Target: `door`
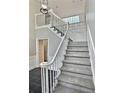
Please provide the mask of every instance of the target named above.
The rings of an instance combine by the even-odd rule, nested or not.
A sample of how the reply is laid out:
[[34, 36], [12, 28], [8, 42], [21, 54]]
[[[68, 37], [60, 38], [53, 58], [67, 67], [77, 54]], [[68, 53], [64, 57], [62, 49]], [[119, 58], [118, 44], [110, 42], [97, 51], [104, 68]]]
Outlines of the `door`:
[[49, 61], [48, 60], [48, 39], [41, 39], [43, 40], [39, 40], [39, 61], [40, 63], [45, 62]]

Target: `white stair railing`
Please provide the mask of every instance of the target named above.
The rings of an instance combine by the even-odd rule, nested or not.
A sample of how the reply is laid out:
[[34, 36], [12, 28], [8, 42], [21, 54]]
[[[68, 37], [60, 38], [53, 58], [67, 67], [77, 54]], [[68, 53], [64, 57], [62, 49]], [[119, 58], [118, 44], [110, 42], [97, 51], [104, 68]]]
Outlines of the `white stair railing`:
[[45, 26], [49, 25], [60, 33], [61, 33], [61, 36], [64, 36], [65, 33], [68, 28], [67, 23], [66, 23], [58, 16], [54, 13], [52, 9], [47, 12], [49, 13], [45, 15], [40, 13], [41, 14], [35, 14], [35, 29], [39, 29]]
[[54, 13], [52, 12], [54, 11], [51, 11], [49, 12], [51, 16], [51, 21], [50, 19], [51, 23], [50, 21], [51, 26], [53, 26], [63, 32], [64, 34], [60, 43], [56, 51], [54, 56], [50, 62], [43, 62], [39, 65], [41, 65], [41, 89], [42, 93], [53, 93], [54, 90], [58, 82], [58, 79], [57, 79], [61, 72], [60, 73], [60, 69], [59, 64], [62, 64], [58, 62], [60, 62], [59, 59], [60, 56], [58, 54], [60, 50], [61, 49], [63, 44], [66, 37], [66, 36], [68, 29], [68, 24], [62, 21], [60, 17], [59, 17]]
[[54, 10], [50, 10], [49, 12], [50, 16], [50, 21], [51, 27], [56, 27], [54, 28], [58, 30], [63, 34], [64, 34], [68, 28], [67, 23], [66, 23], [58, 16], [52, 11]]

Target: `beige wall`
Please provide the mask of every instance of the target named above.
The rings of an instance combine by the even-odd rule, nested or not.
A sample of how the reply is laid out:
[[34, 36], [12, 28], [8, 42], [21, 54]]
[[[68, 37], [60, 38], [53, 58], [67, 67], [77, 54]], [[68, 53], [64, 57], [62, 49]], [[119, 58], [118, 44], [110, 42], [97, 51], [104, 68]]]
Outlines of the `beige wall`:
[[36, 38], [39, 39], [48, 39], [49, 40], [48, 43], [49, 50], [48, 48], [49, 54], [48, 53], [49, 57], [48, 60], [50, 60], [54, 55], [56, 51], [56, 50], [58, 47], [61, 41], [61, 37], [60, 39], [56, 34], [55, 36], [55, 33], [51, 31], [47, 28], [41, 28], [43, 29], [38, 29], [36, 34]]
[[35, 19], [34, 15], [35, 13], [39, 13], [40, 4], [39, 3], [37, 0], [29, 0], [29, 47], [30, 45], [29, 51], [29, 55], [32, 56], [36, 54], [35, 50], [36, 52], [36, 41], [35, 28], [35, 22], [34, 17]]
[[55, 12], [57, 14], [61, 17], [65, 17], [73, 15], [78, 15], [76, 14], [84, 13], [84, 6], [85, 2], [84, 4], [85, 0], [49, 0], [49, 5]]
[[95, 45], [95, 0], [86, 0], [86, 18], [87, 22], [89, 25], [92, 37], [94, 45]]

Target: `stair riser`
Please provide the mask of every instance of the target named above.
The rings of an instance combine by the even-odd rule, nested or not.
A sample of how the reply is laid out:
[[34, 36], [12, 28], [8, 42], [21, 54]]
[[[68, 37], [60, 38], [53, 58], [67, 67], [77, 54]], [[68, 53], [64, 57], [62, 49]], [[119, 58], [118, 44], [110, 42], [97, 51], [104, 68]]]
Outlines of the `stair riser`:
[[93, 77], [91, 76], [80, 74], [70, 72], [62, 71], [62, 74], [70, 75], [71, 76], [75, 76], [81, 78], [89, 79], [93, 79]]
[[[84, 75], [88, 75], [91, 76], [92, 75], [91, 70], [88, 69], [87, 71], [85, 68], [81, 69], [71, 68], [71, 69], [68, 67], [64, 67], [60, 69], [62, 69], [62, 71], [63, 71], [75, 73]], [[68, 70], [68, 68], [69, 68], [69, 69]]]
[[74, 61], [70, 60], [72, 61], [64, 61], [64, 63], [69, 64], [80, 65], [91, 66], [90, 61], [86, 60], [88, 61], [85, 60], [83, 61]]
[[84, 43], [80, 42], [82, 43], [78, 42], [70, 42], [69, 45], [72, 46], [77, 46], [75, 45], [82, 46], [88, 46], [87, 42], [82, 42]]
[[64, 86], [67, 87], [75, 89], [83, 92], [94, 93], [95, 93], [94, 90], [88, 89], [83, 87], [77, 86], [67, 83], [60, 81], [59, 80], [59, 84]]
[[82, 51], [88, 51], [88, 47], [74, 47], [68, 46], [67, 49], [74, 50], [76, 50], [79, 51], [77, 50]]
[[69, 68], [70, 67], [74, 68], [81, 69], [89, 71], [91, 71], [91, 66], [80, 65], [70, 64], [64, 63], [63, 66]]
[[72, 61], [70, 60], [77, 61], [89, 61], [89, 58], [83, 58], [71, 57], [65, 57], [65, 60], [69, 60]]
[[89, 57], [89, 52], [77, 52], [73, 51], [75, 52], [71, 51], [66, 51], [67, 54], [76, 55], [78, 55], [84, 57]]

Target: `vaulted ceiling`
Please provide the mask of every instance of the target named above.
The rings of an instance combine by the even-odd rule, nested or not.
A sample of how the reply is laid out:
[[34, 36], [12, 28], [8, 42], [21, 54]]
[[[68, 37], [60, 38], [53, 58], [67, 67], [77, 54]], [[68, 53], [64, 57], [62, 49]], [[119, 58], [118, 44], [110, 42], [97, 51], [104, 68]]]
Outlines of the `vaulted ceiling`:
[[81, 14], [79, 13], [84, 13], [85, 1], [86, 0], [48, 0], [48, 6], [53, 9], [55, 13], [62, 17], [66, 17], [72, 15]]

